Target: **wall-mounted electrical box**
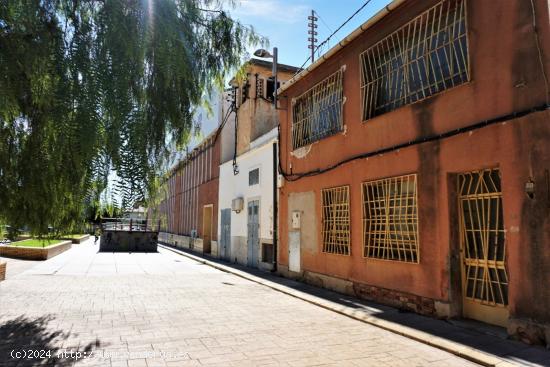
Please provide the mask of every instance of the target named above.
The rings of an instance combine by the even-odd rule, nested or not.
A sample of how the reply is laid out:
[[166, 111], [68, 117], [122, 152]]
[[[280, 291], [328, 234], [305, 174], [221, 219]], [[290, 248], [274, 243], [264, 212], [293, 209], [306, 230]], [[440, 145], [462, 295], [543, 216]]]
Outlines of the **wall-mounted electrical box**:
[[300, 229], [301, 225], [301, 211], [293, 211], [292, 214], [291, 221], [291, 225], [292, 229]]
[[232, 200], [232, 204], [231, 206], [232, 210], [238, 213], [243, 210], [244, 202], [243, 198], [241, 197], [239, 197]]

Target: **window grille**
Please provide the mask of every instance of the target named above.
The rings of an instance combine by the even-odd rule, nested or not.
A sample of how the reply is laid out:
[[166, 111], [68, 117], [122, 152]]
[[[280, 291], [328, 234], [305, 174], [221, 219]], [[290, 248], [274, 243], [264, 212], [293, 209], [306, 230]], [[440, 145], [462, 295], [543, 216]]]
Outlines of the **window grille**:
[[418, 232], [417, 199], [417, 184], [416, 175], [412, 174], [373, 181], [363, 183], [363, 217], [364, 253], [365, 257], [417, 263], [419, 259]]
[[259, 168], [257, 168], [250, 171], [249, 172], [249, 186], [251, 186], [255, 185], [259, 183]]
[[340, 69], [307, 91], [297, 98], [293, 106], [293, 119], [292, 132], [293, 150], [308, 145], [325, 137], [335, 134], [343, 129], [343, 70]]
[[248, 79], [243, 85], [241, 91], [241, 103], [244, 103], [248, 98], [249, 91], [250, 85], [248, 81]]
[[360, 55], [361, 69], [362, 117], [366, 120], [406, 105], [426, 98], [437, 93], [469, 81], [469, 62], [466, 19], [466, 0], [444, 0], [435, 5], [368, 49]]
[[342, 186], [334, 188], [322, 190], [322, 226], [323, 252], [337, 254], [350, 255], [350, 223], [349, 200], [349, 186]]
[[257, 98], [261, 98], [264, 97], [264, 79], [260, 78], [257, 78], [256, 83], [256, 96]]

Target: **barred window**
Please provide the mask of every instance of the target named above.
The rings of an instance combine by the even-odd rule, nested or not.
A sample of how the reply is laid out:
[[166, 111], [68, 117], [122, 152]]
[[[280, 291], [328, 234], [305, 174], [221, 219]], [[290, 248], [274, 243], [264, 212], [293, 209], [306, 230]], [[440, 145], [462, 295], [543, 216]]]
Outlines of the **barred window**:
[[[273, 101], [275, 89], [275, 83], [273, 78], [271, 77], [267, 79], [266, 90], [266, 99], [270, 101]], [[281, 85], [281, 84], [278, 80], [276, 88], [279, 89]]]
[[417, 200], [417, 180], [416, 174], [408, 175], [384, 179], [363, 183], [363, 221], [364, 243], [364, 257], [410, 262], [419, 262]]
[[308, 145], [325, 137], [335, 134], [343, 129], [343, 70], [342, 68], [311, 88], [296, 99], [293, 105], [293, 115], [292, 134], [293, 150]]
[[264, 79], [262, 78], [257, 78], [256, 81], [256, 96], [257, 98], [261, 98], [264, 97]]
[[435, 5], [368, 49], [360, 55], [361, 65], [362, 118], [366, 120], [385, 113], [469, 81], [469, 61], [466, 20], [466, 0], [444, 0]]
[[349, 200], [349, 186], [338, 187], [322, 190], [322, 224], [323, 252], [346, 255], [350, 255], [350, 223]]

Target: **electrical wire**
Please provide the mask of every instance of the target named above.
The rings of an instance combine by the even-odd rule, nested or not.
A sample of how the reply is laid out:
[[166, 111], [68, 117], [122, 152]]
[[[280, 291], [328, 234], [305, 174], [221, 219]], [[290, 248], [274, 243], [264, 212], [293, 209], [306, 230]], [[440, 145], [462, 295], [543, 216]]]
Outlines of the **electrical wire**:
[[239, 174], [239, 170], [237, 162], [238, 137], [238, 109], [236, 106], [236, 101], [234, 101], [233, 106], [234, 106], [235, 118], [235, 126], [234, 131], [235, 129], [234, 144], [234, 152], [232, 164], [233, 172], [234, 176]]
[[530, 3], [531, 3], [532, 17], [533, 21], [532, 23], [536, 46], [538, 51], [538, 56], [542, 74], [545, 82], [546, 94], [546, 103], [549, 104], [550, 94], [550, 90], [548, 78], [546, 74], [543, 58], [542, 51], [540, 45], [540, 39], [538, 33], [536, 19], [536, 10], [534, 0], [531, 0]]
[[314, 10], [314, 14], [318, 16], [318, 17], [325, 26], [330, 32], [334, 32], [332, 30], [320, 15], [317, 11]]
[[[349, 17], [333, 32], [322, 42], [315, 48], [314, 53], [319, 49], [325, 44], [329, 42], [332, 37], [341, 29], [352, 19], [372, 1], [373, 0], [368, 0]], [[311, 58], [311, 56], [309, 56], [305, 61], [298, 69], [298, 70], [295, 75], [299, 73], [304, 67]]]
[[[314, 10], [314, 14], [317, 15], [318, 18], [324, 25], [329, 31], [329, 32], [333, 32], [333, 31], [328, 25], [318, 12]], [[317, 52], [317, 57], [321, 57], [320, 56], [323, 51], [324, 50], [320, 49]], [[330, 42], [327, 42], [326, 47], [327, 45], [327, 49], [330, 49]]]
[[[540, 106], [487, 120], [482, 121], [465, 127], [449, 131], [444, 133], [420, 138], [404, 143], [351, 157], [325, 168], [299, 173], [288, 173], [284, 171], [281, 162], [281, 149], [279, 149], [279, 171], [287, 181], [296, 181], [302, 178], [318, 175], [335, 169], [342, 165], [358, 159], [365, 159], [374, 156], [380, 155], [408, 147], [438, 140], [445, 139], [457, 135], [511, 119], [521, 117], [536, 112], [550, 109], [550, 104], [549, 100], [550, 92], [550, 88], [548, 78], [544, 66], [542, 51], [540, 45], [540, 40], [537, 29], [535, 5], [533, 0], [530, 0], [532, 10], [533, 24], [532, 22], [541, 70], [545, 82], [546, 92], [546, 103]], [[367, 5], [372, 0], [368, 0], [326, 39], [316, 47], [315, 52], [326, 43], [335, 34]], [[306, 63], [311, 59], [310, 55], [298, 70], [297, 74], [302, 70]], [[280, 143], [280, 126], [279, 124], [278, 139]]]
[[[481, 121], [465, 127], [459, 128], [442, 133], [419, 138], [411, 141], [350, 157], [328, 167], [320, 169], [299, 173], [286, 173], [281, 164], [281, 158], [279, 154], [279, 169], [284, 178], [288, 181], [292, 182], [307, 177], [315, 176], [335, 169], [347, 163], [360, 159], [364, 159], [385, 154], [405, 148], [431, 142], [446, 139], [464, 133], [476, 130], [484, 127], [522, 117], [540, 111], [550, 110], [550, 104], [544, 104], [535, 107], [490, 119]], [[280, 129], [279, 131], [279, 142], [280, 140]]]

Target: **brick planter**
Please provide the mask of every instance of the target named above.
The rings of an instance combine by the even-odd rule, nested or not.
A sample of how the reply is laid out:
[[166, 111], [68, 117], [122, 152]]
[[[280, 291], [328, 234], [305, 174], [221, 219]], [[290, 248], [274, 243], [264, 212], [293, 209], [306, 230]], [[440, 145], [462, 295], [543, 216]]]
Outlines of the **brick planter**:
[[5, 280], [6, 276], [6, 267], [7, 265], [5, 261], [0, 261], [0, 281], [1, 281]]
[[89, 239], [90, 237], [89, 233], [78, 238], [63, 238], [61, 239], [68, 240], [72, 241], [73, 244], [79, 244]]
[[72, 242], [68, 240], [55, 245], [43, 248], [35, 247], [13, 246], [0, 246], [0, 256], [13, 258], [33, 260], [45, 260], [53, 257], [65, 251], [66, 251], [72, 247]]

